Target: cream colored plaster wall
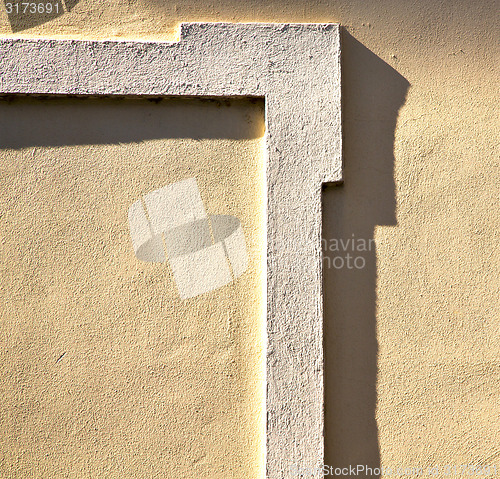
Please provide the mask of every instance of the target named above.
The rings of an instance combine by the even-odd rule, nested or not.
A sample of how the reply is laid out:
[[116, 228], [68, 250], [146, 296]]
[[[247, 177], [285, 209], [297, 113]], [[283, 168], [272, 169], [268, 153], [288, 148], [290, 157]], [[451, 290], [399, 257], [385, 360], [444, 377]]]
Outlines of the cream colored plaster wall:
[[[446, 478], [444, 465], [479, 464], [495, 466], [500, 477], [499, 243], [498, 80], [498, 12], [494, 1], [338, 1], [214, 2], [142, 0], [137, 2], [119, 1], [109, 2], [80, 1], [72, 11], [42, 26], [13, 33], [5, 15], [0, 26], [2, 36], [94, 38], [175, 39], [180, 21], [340, 22], [345, 27], [343, 43], [343, 94], [345, 185], [324, 191], [324, 239], [376, 239], [377, 249], [359, 254], [366, 260], [364, 269], [325, 269], [326, 463], [335, 465], [362, 464], [390, 467], [439, 467], [436, 477]], [[170, 341], [176, 342], [185, 335], [194, 355], [183, 352], [184, 374], [193, 394], [203, 396], [212, 389], [219, 398], [196, 413], [182, 388], [178, 397], [155, 385], [155, 355], [149, 351], [152, 373], [138, 353], [122, 353], [142, 329], [145, 349], [149, 335], [162, 330], [162, 308], [173, 308], [175, 298], [161, 305], [152, 298], [146, 311], [142, 305], [164, 284], [166, 272], [147, 265], [140, 274], [128, 256], [121, 261], [122, 275], [137, 275], [134, 288], [144, 293], [144, 303], [130, 297], [133, 292], [107, 290], [106, 283], [78, 285], [78, 278], [60, 278], [82, 296], [77, 304], [66, 301], [54, 307], [59, 311], [73, 310], [83, 324], [100, 324], [92, 339], [75, 330], [70, 337], [54, 329], [53, 318], [40, 303], [21, 315], [12, 303], [1, 308], [10, 323], [4, 333], [5, 347], [11, 354], [5, 379], [7, 417], [1, 425], [10, 432], [2, 438], [3, 470], [29, 471], [45, 477], [60, 477], [68, 467], [75, 478], [79, 467], [110, 467], [109, 478], [122, 468], [131, 476], [142, 467], [165, 467], [165, 455], [174, 454], [179, 468], [172, 477], [194, 477], [206, 464], [207, 477], [242, 477], [258, 467], [258, 397], [247, 394], [241, 404], [234, 398], [252, 382], [259, 359], [258, 306], [247, 314], [248, 302], [241, 301], [235, 313], [255, 336], [235, 338], [231, 346], [241, 353], [247, 348], [249, 364], [237, 363], [236, 381], [226, 382], [232, 393], [226, 396], [223, 382], [231, 367], [219, 347], [212, 362], [195, 361], [205, 343], [207, 304], [190, 314], [190, 324], [178, 323]], [[34, 263], [24, 282], [13, 282], [22, 260], [21, 251], [39, 251], [39, 262], [51, 264], [56, 233], [42, 217], [32, 218], [26, 206], [12, 204], [4, 258], [4, 294], [27, 300], [44, 281]], [[91, 384], [74, 385], [73, 422], [56, 395], [41, 378], [48, 376], [64, 388], [65, 376], [58, 378], [48, 367], [58, 353], [58, 337], [66, 350], [80, 337], [88, 345], [117, 341], [115, 353], [99, 350]], [[196, 166], [210, 171], [221, 150], [253, 166], [263, 143], [256, 139], [244, 144], [215, 139], [205, 142]], [[137, 307], [139, 312], [123, 310], [123, 338], [110, 335], [111, 317], [89, 318], [85, 304], [103, 300], [103, 290], [114, 296], [125, 309]], [[53, 149], [2, 151], [2, 171], [25, 165], [15, 181], [31, 181], [29, 163], [49, 161]], [[189, 162], [198, 143], [180, 139], [148, 144]], [[113, 393], [108, 381], [120, 353], [134, 374]], [[235, 184], [242, 175], [237, 161], [206, 183], [211, 195], [218, 181]], [[78, 150], [64, 149], [57, 157], [75, 159], [74, 179], [90, 174]], [[62, 358], [60, 365], [85, 379], [89, 359]], [[119, 199], [123, 208], [140, 193], [141, 182], [128, 171], [130, 185]], [[119, 150], [141, 162], [140, 145], [106, 146], [118, 165]], [[234, 212], [238, 204], [259, 204], [255, 197], [243, 203], [244, 188], [236, 191], [229, 213], [246, 219], [244, 212]], [[141, 418], [140, 409], [157, 411], [159, 427], [149, 429]], [[100, 247], [81, 246], [90, 255], [109, 261], [105, 238]], [[89, 262], [87, 274], [102, 281], [102, 270]], [[192, 450], [181, 447], [180, 430], [192, 439]], [[222, 316], [214, 319], [219, 331], [218, 340], [226, 339]], [[126, 232], [116, 219], [116, 234], [126, 242]], [[77, 194], [72, 182], [64, 186], [67, 196]], [[149, 404], [137, 391], [149, 387]], [[165, 440], [179, 443], [178, 449], [165, 449]], [[166, 405], [174, 402], [182, 413], [175, 414]], [[223, 418], [214, 431], [210, 417]], [[83, 386], [101, 393], [81, 395]], [[26, 224], [43, 228], [41, 237]], [[96, 158], [108, 155], [96, 146]], [[168, 410], [173, 421], [161, 422]], [[179, 361], [163, 367], [182, 367]], [[62, 270], [50, 266], [53, 276]], [[251, 441], [243, 454], [245, 439]], [[41, 350], [47, 361], [36, 356]]]
[[[1, 276], [0, 381], [3, 390], [0, 411], [0, 477], [92, 477], [158, 477], [207, 478], [258, 477], [262, 474], [264, 377], [263, 222], [264, 209], [263, 104], [244, 101], [225, 103], [198, 101], [90, 100], [19, 100], [0, 102], [3, 142], [11, 148], [1, 150]], [[195, 176], [207, 213], [233, 215], [242, 222], [249, 258], [249, 269], [235, 281], [219, 289], [185, 301], [180, 300], [169, 264], [138, 262], [132, 247], [127, 216], [130, 205], [143, 195], [171, 183]], [[222, 131], [216, 124], [230, 122], [231, 126]], [[191, 138], [178, 138], [188, 131]]]

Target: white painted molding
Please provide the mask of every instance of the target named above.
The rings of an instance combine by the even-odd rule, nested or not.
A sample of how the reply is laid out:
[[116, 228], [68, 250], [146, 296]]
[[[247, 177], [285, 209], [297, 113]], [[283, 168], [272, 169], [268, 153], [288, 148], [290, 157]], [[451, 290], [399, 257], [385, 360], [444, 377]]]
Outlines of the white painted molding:
[[297, 467], [308, 473], [301, 477], [324, 477], [318, 467], [324, 461], [322, 278], [321, 249], [321, 188], [323, 183], [342, 181], [340, 77], [340, 41], [339, 26], [335, 24], [256, 24], [188, 23], [181, 26], [180, 40], [174, 43], [150, 42], [0, 39], [0, 94], [180, 96], [229, 97], [249, 96], [264, 97], [266, 102], [267, 172], [267, 446], [266, 468], [268, 479], [295, 478]]

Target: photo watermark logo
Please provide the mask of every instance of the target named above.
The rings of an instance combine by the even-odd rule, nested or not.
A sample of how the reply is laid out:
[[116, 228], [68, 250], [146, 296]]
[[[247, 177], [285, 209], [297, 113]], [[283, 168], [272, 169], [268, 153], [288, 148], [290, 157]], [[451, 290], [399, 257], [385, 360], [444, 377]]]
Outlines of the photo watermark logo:
[[292, 477], [307, 479], [321, 477], [370, 477], [377, 478], [384, 477], [405, 478], [460, 477], [487, 477], [496, 478], [498, 469], [497, 465], [463, 464], [437, 464], [426, 466], [382, 466], [374, 467], [363, 464], [358, 464], [339, 467], [328, 465], [321, 465], [314, 467], [310, 467], [295, 465], [291, 469]]
[[136, 257], [140, 260], [150, 262], [166, 262], [168, 258], [181, 299], [191, 298], [226, 285], [243, 274], [248, 267], [248, 257], [244, 235], [240, 222], [237, 218], [227, 215], [207, 215], [195, 178], [189, 178], [150, 192], [132, 204], [128, 213], [131, 238]]
[[368, 239], [355, 237], [354, 233], [348, 238], [338, 238], [322, 239], [322, 258], [323, 268], [346, 269], [355, 269], [360, 270], [366, 267], [367, 262], [367, 258], [371, 253], [375, 255], [376, 247], [376, 241], [372, 238]]

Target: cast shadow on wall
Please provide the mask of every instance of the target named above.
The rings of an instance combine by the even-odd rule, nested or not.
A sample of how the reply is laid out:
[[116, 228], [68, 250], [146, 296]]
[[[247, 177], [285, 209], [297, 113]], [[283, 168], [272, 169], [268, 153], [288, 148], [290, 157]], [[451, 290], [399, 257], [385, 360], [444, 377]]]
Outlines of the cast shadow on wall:
[[0, 99], [0, 148], [53, 147], [68, 145], [103, 144], [115, 144], [137, 142], [148, 140], [173, 138], [208, 139], [252, 139], [262, 137], [265, 129], [264, 118], [264, 101], [259, 99], [242, 99], [168, 98], [133, 99], [119, 98], [85, 98], [48, 96], [29, 96], [25, 97], [7, 96]]
[[22, 0], [4, 0], [4, 6], [11, 28], [14, 33], [41, 25], [65, 14], [73, 9], [80, 0], [47, 0], [40, 2], [30, 2]]
[[[326, 246], [324, 268], [325, 378], [325, 464], [340, 467], [359, 464], [377, 468], [380, 464], [377, 422], [375, 418], [377, 367], [376, 310], [376, 250], [360, 251], [353, 250], [351, 241], [344, 251], [329, 251], [333, 240], [371, 240], [376, 225], [395, 225], [394, 134], [399, 110], [404, 103], [409, 84], [398, 72], [344, 31], [342, 41], [342, 64], [345, 183], [342, 187], [326, 187], [323, 193], [323, 242]], [[0, 148], [51, 147], [78, 144], [119, 144], [158, 138], [216, 138], [237, 139], [262, 137], [263, 127], [263, 100], [146, 100], [9, 97], [0, 102]], [[336, 268], [335, 257], [362, 256], [364, 263], [363, 268]]]
[[[325, 387], [325, 464], [336, 467], [364, 465], [374, 469], [380, 466], [380, 457], [376, 416], [377, 394], [377, 362], [378, 348], [376, 332], [376, 248], [373, 241], [375, 225], [397, 225], [394, 174], [394, 140], [398, 112], [404, 103], [410, 82], [344, 30], [342, 34], [342, 71], [344, 184], [340, 186], [327, 186], [323, 192], [324, 313]], [[380, 477], [369, 472], [355, 477]]]

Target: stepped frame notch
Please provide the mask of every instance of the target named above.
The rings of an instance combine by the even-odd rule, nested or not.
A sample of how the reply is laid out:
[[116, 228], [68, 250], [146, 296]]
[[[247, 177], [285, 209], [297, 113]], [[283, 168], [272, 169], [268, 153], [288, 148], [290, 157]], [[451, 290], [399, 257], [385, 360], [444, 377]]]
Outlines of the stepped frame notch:
[[184, 23], [178, 42], [98, 41], [27, 39], [0, 39], [0, 95], [56, 95], [149, 97], [153, 96], [230, 97], [261, 97], [265, 99], [266, 113], [267, 270], [266, 439], [266, 478], [273, 479], [296, 477], [298, 468], [314, 479], [322, 478], [324, 455], [323, 317], [321, 233], [321, 190], [324, 183], [342, 182], [340, 52], [340, 27], [336, 24], [272, 24]]

